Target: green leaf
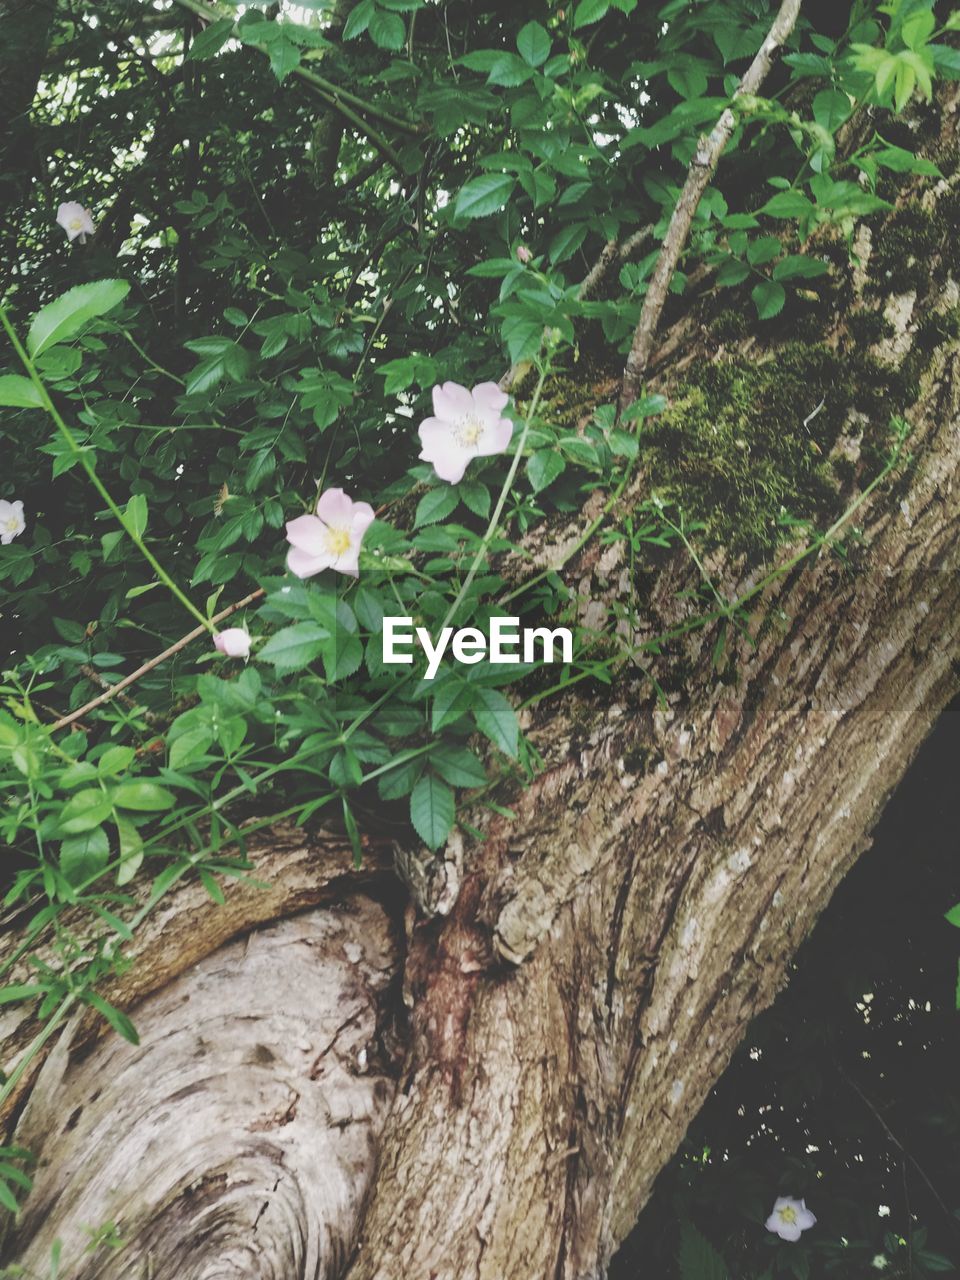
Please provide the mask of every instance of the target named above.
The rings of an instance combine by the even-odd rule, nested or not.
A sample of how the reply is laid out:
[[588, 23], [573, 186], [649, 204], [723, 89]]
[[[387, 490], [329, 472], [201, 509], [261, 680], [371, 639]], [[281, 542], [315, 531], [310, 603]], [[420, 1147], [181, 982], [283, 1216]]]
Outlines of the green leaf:
[[837, 129], [848, 119], [853, 109], [849, 97], [844, 93], [836, 89], [824, 89], [815, 96], [812, 106], [814, 118], [819, 125], [832, 135], [836, 133]]
[[209, 25], [196, 35], [187, 54], [187, 60], [199, 60], [213, 57], [220, 50], [230, 37], [234, 27], [234, 19], [229, 17], [220, 20]]
[[464, 480], [457, 486], [457, 490], [466, 507], [473, 513], [483, 519], [488, 518], [491, 508], [491, 496], [488, 487], [480, 481], [474, 481]]
[[774, 236], [764, 236], [750, 242], [747, 249], [747, 258], [749, 263], [755, 266], [764, 264], [779, 256], [783, 247], [778, 237]]
[[88, 991], [83, 994], [84, 1001], [101, 1013], [113, 1029], [123, 1038], [133, 1045], [139, 1045], [139, 1037], [132, 1022], [127, 1015], [94, 992]]
[[2, 375], [0, 379], [0, 407], [42, 407], [42, 402], [39, 391], [28, 378], [18, 375]]
[[59, 819], [59, 830], [68, 836], [89, 831], [98, 826], [111, 815], [113, 805], [110, 798], [101, 788], [87, 788], [74, 794], [60, 812]]
[[417, 506], [414, 523], [416, 528], [440, 521], [452, 512], [459, 504], [459, 495], [456, 487], [446, 485], [428, 490]]
[[104, 869], [109, 858], [109, 841], [105, 829], [99, 825], [78, 835], [73, 835], [61, 841], [60, 854], [60, 868], [70, 884], [76, 886], [97, 875]]
[[473, 752], [465, 748], [452, 748], [442, 743], [433, 754], [430, 761], [432, 768], [451, 786], [462, 788], [474, 788], [484, 785], [488, 779], [483, 766]]
[[144, 851], [144, 843], [137, 828], [127, 819], [118, 816], [114, 819], [119, 838], [121, 862], [117, 872], [117, 885], [123, 886], [133, 879], [143, 861]]
[[428, 773], [419, 780], [411, 793], [410, 802], [410, 815], [413, 826], [427, 846], [434, 850], [442, 847], [453, 824], [455, 811], [454, 796], [449, 786], [433, 774]]
[[331, 637], [329, 631], [312, 621], [302, 621], [275, 633], [257, 653], [257, 658], [272, 663], [278, 674], [285, 674], [303, 669], [318, 658]]
[[475, 692], [474, 719], [480, 731], [497, 747], [512, 758], [517, 758], [519, 730], [516, 715], [511, 705], [504, 696], [494, 689], [478, 687]]
[[544, 489], [565, 470], [565, 460], [553, 449], [545, 448], [538, 451], [531, 455], [527, 462], [527, 474], [534, 492], [539, 492]]
[[282, 83], [289, 74], [298, 67], [301, 61], [301, 50], [286, 38], [272, 42], [267, 49], [271, 68], [278, 82]]
[[789, 255], [776, 264], [773, 270], [773, 276], [774, 280], [810, 279], [818, 277], [828, 273], [829, 265], [821, 259], [804, 255]]
[[738, 258], [729, 258], [723, 264], [717, 274], [716, 282], [719, 287], [733, 286], [742, 283], [750, 274], [749, 264]]
[[953, 926], [960, 928], [960, 903], [958, 903], [945, 914], [945, 919]]
[[589, 228], [587, 222], [579, 222], [570, 224], [560, 229], [552, 239], [549, 248], [550, 260], [555, 264], [564, 261], [575, 253], [586, 237]]
[[351, 12], [343, 28], [343, 39], [351, 40], [366, 31], [376, 11], [375, 9], [374, 0], [362, 0]]
[[156, 783], [144, 780], [139, 780], [121, 784], [113, 789], [111, 797], [114, 805], [119, 808], [145, 812], [164, 811], [174, 807], [175, 798], [172, 792]]
[[609, 0], [581, 0], [575, 11], [573, 26], [575, 30], [596, 22], [605, 16], [610, 7]]
[[908, 150], [892, 145], [887, 145], [869, 157], [878, 165], [897, 173], [915, 173], [920, 175], [942, 177], [942, 173], [936, 164], [926, 158]]
[[404, 22], [398, 14], [387, 12], [378, 8], [371, 17], [368, 26], [370, 37], [376, 45], [382, 48], [395, 51], [402, 49], [406, 35], [406, 30]]
[[102, 280], [74, 287], [41, 309], [34, 317], [27, 335], [27, 348], [30, 355], [35, 357], [56, 344], [76, 336], [87, 322], [110, 311], [126, 297], [130, 287], [127, 282], [118, 280]]
[[530, 21], [519, 32], [517, 38], [517, 47], [520, 54], [529, 65], [535, 67], [541, 66], [548, 59], [551, 49], [551, 40], [546, 30], [537, 21]]
[[814, 206], [810, 200], [800, 192], [792, 191], [783, 191], [777, 193], [764, 204], [759, 211], [775, 218], [786, 219], [807, 219], [814, 211]]
[[483, 174], [467, 182], [458, 194], [455, 207], [456, 217], [477, 218], [494, 213], [505, 205], [511, 196], [517, 182], [512, 174], [490, 172]]
[[124, 512], [124, 526], [137, 538], [141, 538], [147, 526], [148, 516], [148, 506], [146, 497], [142, 494], [130, 497]]
[[761, 320], [771, 319], [781, 312], [785, 303], [786, 295], [784, 288], [780, 284], [770, 280], [765, 280], [757, 285], [752, 291], [751, 295], [757, 308], [758, 315]]
[[681, 1223], [679, 1261], [680, 1280], [728, 1280], [728, 1272], [723, 1258], [689, 1220]]

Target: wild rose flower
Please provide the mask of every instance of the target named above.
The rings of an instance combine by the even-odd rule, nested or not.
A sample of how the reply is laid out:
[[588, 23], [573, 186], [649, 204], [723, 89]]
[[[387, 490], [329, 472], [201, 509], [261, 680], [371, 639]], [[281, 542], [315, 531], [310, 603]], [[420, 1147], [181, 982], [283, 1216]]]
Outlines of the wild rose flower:
[[59, 205], [56, 221], [65, 230], [69, 242], [79, 238], [80, 243], [84, 245], [87, 235], [93, 234], [95, 229], [91, 213], [76, 201], [68, 201]]
[[516, 249], [516, 257], [522, 264], [526, 265], [531, 261], [533, 256], [531, 251], [526, 245], [522, 244]]
[[315, 515], [303, 515], [286, 523], [287, 538], [291, 545], [286, 566], [300, 578], [307, 578], [328, 568], [357, 577], [359, 573], [359, 553], [364, 533], [374, 519], [374, 511], [367, 502], [353, 502], [339, 487], [324, 491], [318, 502]]
[[513, 424], [500, 413], [508, 402], [508, 397], [494, 382], [481, 383], [471, 391], [452, 381], [433, 388], [432, 397], [435, 416], [424, 420], [418, 429], [422, 447], [420, 458], [433, 464], [438, 478], [453, 484], [461, 480], [468, 464], [473, 458], [496, 455], [505, 451], [511, 440]]
[[217, 651], [229, 657], [248, 659], [251, 649], [251, 638], [249, 632], [244, 628], [233, 627], [214, 635], [214, 645]]
[[11, 502], [7, 500], [0, 500], [0, 544], [7, 545], [24, 531], [26, 526], [23, 511], [23, 502], [18, 500]]
[[766, 1222], [767, 1229], [777, 1234], [781, 1239], [792, 1242], [799, 1240], [802, 1232], [814, 1226], [817, 1218], [806, 1208], [804, 1200], [796, 1200], [789, 1197], [777, 1197], [773, 1211]]

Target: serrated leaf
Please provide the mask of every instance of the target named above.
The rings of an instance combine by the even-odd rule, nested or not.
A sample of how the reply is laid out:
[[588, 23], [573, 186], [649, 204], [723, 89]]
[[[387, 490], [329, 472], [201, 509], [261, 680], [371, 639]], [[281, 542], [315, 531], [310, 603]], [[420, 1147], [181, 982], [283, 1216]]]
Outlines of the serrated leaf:
[[519, 32], [517, 38], [517, 47], [520, 54], [529, 66], [540, 67], [549, 57], [552, 42], [548, 33], [539, 22], [530, 21]]
[[483, 174], [468, 181], [460, 191], [456, 200], [455, 213], [457, 217], [478, 218], [494, 213], [505, 205], [511, 196], [516, 184], [514, 176], [509, 174], [492, 172]]
[[449, 786], [433, 774], [428, 773], [419, 780], [413, 789], [410, 799], [410, 818], [415, 829], [429, 849], [436, 850], [443, 845], [453, 824], [455, 812], [454, 795]]
[[230, 37], [234, 26], [234, 19], [229, 17], [220, 20], [209, 25], [195, 36], [187, 56], [187, 60], [200, 60], [213, 57], [220, 50]]
[[42, 402], [39, 391], [28, 378], [20, 375], [2, 375], [0, 379], [0, 407], [42, 407]]
[[113, 807], [110, 798], [101, 788], [88, 788], [74, 794], [60, 812], [59, 819], [59, 828], [66, 835], [80, 834], [97, 827], [110, 816]]
[[459, 496], [456, 487], [447, 485], [428, 490], [418, 504], [416, 511], [414, 523], [416, 528], [435, 523], [443, 519], [453, 511], [459, 504]]
[[829, 269], [828, 264], [821, 259], [804, 255], [788, 255], [773, 268], [773, 276], [774, 280], [809, 279], [817, 278], [827, 273]]
[[302, 57], [301, 50], [287, 39], [272, 41], [267, 50], [271, 68], [278, 82], [282, 83], [285, 78], [299, 66]]
[[35, 357], [56, 344], [76, 336], [88, 321], [105, 314], [116, 306], [126, 297], [130, 287], [126, 281], [114, 280], [101, 280], [74, 287], [41, 309], [34, 317], [28, 332], [26, 345], [30, 355]]
[[598, 21], [605, 16], [610, 7], [609, 0], [581, 0], [575, 11], [573, 25], [575, 30]]
[[723, 1258], [689, 1220], [681, 1224], [679, 1258], [679, 1270], [681, 1280], [728, 1280], [728, 1272]]
[[473, 708], [473, 716], [479, 730], [497, 747], [512, 758], [517, 758], [518, 750], [519, 727], [514, 709], [504, 696], [494, 689], [479, 687], [475, 691], [475, 704]]
[[750, 292], [758, 313], [758, 317], [762, 320], [770, 319], [779, 314], [785, 304], [786, 294], [781, 284], [771, 280], [765, 280], [759, 284]]
[[363, 0], [351, 11], [343, 29], [343, 38], [349, 41], [367, 30], [370, 22], [375, 13], [375, 7], [374, 0]]
[[371, 38], [378, 47], [394, 51], [402, 49], [405, 40], [406, 30], [403, 20], [398, 14], [378, 9], [371, 15], [368, 25], [368, 31]]
[[544, 489], [564, 471], [566, 465], [563, 458], [553, 449], [546, 448], [536, 451], [527, 461], [527, 474], [534, 492], [539, 492]]
[[330, 639], [330, 632], [313, 621], [301, 621], [274, 634], [257, 653], [257, 658], [272, 663], [279, 675], [303, 669], [319, 657]]
[[483, 766], [474, 753], [465, 748], [452, 748], [442, 744], [431, 757], [431, 767], [451, 786], [461, 788], [475, 788], [484, 785], [488, 779]]

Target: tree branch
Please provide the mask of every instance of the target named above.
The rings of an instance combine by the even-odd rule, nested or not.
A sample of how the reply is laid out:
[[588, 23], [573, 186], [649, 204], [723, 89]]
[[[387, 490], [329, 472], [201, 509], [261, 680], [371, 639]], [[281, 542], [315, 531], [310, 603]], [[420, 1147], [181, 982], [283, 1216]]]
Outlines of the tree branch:
[[[732, 108], [727, 106], [709, 135], [702, 136], [690, 165], [685, 183], [675, 208], [651, 279], [625, 368], [620, 401], [620, 413], [636, 399], [652, 352], [657, 328], [671, 281], [688, 238], [691, 224], [703, 194], [713, 178], [720, 157], [735, 127], [736, 117]], [[801, 0], [784, 0], [764, 42], [734, 93], [733, 98], [758, 92], [771, 68], [776, 54], [795, 26], [801, 8]]]
[[[365, 119], [361, 112], [379, 119], [393, 128], [416, 136], [421, 131], [417, 126], [392, 115], [302, 66], [297, 66], [292, 74], [310, 87], [315, 94], [357, 128], [387, 158], [397, 171], [403, 173], [399, 156], [388, 140]], [[201, 0], [174, 0], [175, 4], [209, 24], [219, 20], [224, 15]], [[251, 44], [259, 53], [265, 52], [259, 45]]]
[[[197, 627], [182, 637], [171, 646], [110, 687], [103, 693], [73, 712], [61, 718], [50, 726], [51, 732], [64, 728], [115, 697], [123, 690], [199, 637], [210, 634], [208, 626]], [[219, 623], [240, 609], [250, 604], [264, 595], [262, 587], [220, 612], [211, 619], [212, 624]]]

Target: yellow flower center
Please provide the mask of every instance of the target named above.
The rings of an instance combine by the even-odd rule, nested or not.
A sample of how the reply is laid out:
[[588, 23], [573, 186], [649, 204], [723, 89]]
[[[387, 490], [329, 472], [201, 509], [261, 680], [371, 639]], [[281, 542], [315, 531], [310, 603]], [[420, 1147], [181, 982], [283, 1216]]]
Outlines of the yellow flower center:
[[778, 1210], [778, 1214], [784, 1223], [792, 1224], [796, 1222], [797, 1218], [797, 1213], [795, 1208], [791, 1206], [785, 1206]]
[[7, 532], [17, 532], [19, 529], [19, 518], [15, 515], [8, 516], [4, 522], [3, 527]]
[[69, 222], [70, 229], [75, 230], [80, 230], [83, 225], [83, 221], [79, 217], [75, 217]]
[[462, 447], [470, 447], [476, 445], [482, 435], [484, 428], [483, 422], [471, 416], [467, 416], [459, 420], [456, 430], [456, 434], [458, 441]]
[[325, 537], [327, 549], [331, 554], [339, 557], [350, 549], [351, 541], [350, 533], [346, 528], [328, 527]]

